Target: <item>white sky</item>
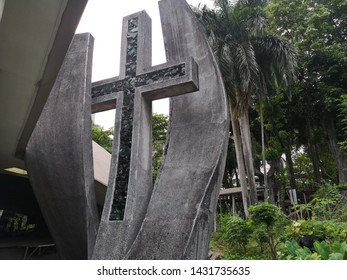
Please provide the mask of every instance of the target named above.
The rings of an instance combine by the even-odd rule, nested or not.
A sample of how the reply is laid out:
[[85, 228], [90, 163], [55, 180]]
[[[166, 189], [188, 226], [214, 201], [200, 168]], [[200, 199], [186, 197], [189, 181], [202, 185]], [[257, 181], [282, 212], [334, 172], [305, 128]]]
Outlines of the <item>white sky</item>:
[[[152, 20], [152, 64], [154, 65], [166, 62], [158, 6], [158, 0], [127, 0], [123, 1], [111, 0], [89, 0], [76, 32], [79, 33], [90, 32], [95, 39], [94, 44], [93, 64], [92, 81], [96, 81], [116, 76], [119, 74], [119, 64], [121, 35], [122, 21], [123, 17], [142, 10], [146, 10]], [[95, 122], [106, 128], [114, 126], [114, 110], [112, 110], [97, 114], [96, 113]], [[153, 102], [153, 111], [157, 113], [168, 114], [169, 101], [165, 100], [157, 101]], [[197, 6], [201, 3], [213, 7], [213, 0], [186, 0], [190, 5]]]

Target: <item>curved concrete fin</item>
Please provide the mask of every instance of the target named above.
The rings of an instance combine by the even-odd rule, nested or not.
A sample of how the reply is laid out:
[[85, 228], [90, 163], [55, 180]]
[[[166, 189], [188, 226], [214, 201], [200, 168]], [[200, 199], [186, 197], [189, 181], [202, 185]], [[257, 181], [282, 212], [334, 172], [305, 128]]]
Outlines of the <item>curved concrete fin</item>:
[[130, 259], [207, 259], [210, 234], [212, 230], [216, 202], [224, 171], [229, 125], [227, 102], [222, 79], [211, 49], [208, 44], [204, 31], [188, 4], [183, 0], [161, 0], [159, 4], [165, 45], [168, 61], [178, 61], [188, 57], [193, 57], [198, 66], [199, 78], [199, 91], [176, 97], [171, 98], [170, 131], [165, 158], [148, 206], [147, 212], [138, 235], [125, 258]]
[[31, 183], [43, 214], [61, 258], [66, 259], [86, 259], [91, 256], [95, 241], [98, 224], [94, 185], [91, 130], [91, 72], [93, 45], [94, 39], [90, 34], [80, 34], [75, 36], [70, 46], [53, 88], [26, 149], [26, 162]]

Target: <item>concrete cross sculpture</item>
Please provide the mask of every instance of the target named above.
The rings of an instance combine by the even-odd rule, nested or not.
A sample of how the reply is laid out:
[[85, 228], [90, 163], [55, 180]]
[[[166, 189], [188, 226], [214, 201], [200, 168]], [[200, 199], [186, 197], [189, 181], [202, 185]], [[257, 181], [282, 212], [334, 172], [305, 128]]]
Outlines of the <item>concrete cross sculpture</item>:
[[[228, 136], [228, 116], [227, 103], [222, 81], [217, 65], [202, 28], [185, 0], [161, 0], [159, 4], [166, 52], [168, 63], [151, 67], [151, 20], [144, 11], [125, 17], [123, 23], [120, 77], [93, 83], [90, 95], [88, 91], [84, 93], [87, 107], [91, 103], [92, 111], [97, 112], [116, 107], [115, 134], [109, 183], [103, 211], [94, 247], [94, 240], [86, 240], [85, 248], [95, 247], [92, 254], [88, 251], [89, 258], [98, 259], [206, 259], [216, 203], [223, 174]], [[170, 96], [170, 123], [163, 163], [154, 186], [152, 185], [151, 168], [151, 101]], [[44, 124], [42, 131], [35, 131], [27, 150], [27, 161], [32, 183], [35, 187], [37, 196], [41, 197], [39, 189], [48, 181], [36, 179], [42, 177], [42, 166], [38, 166], [37, 158], [44, 155], [38, 153], [40, 141], [49, 141], [41, 135], [51, 128]], [[76, 187], [76, 192], [85, 193], [84, 208], [88, 209], [95, 199], [91, 194], [90, 185]], [[78, 228], [80, 233], [89, 232], [98, 223], [84, 215], [88, 224]], [[56, 208], [63, 212], [64, 205], [70, 205], [71, 201], [61, 201], [55, 193]], [[75, 131], [83, 129], [82, 138], [90, 131], [84, 126], [76, 126]], [[51, 222], [51, 231], [62, 231], [61, 227]], [[85, 155], [84, 160], [90, 160], [90, 156], [84, 154], [80, 147], [75, 147], [79, 154]], [[44, 216], [56, 222], [63, 222], [51, 214]], [[81, 171], [78, 175], [86, 182], [86, 174]], [[40, 198], [43, 211], [49, 206]], [[60, 167], [59, 171], [62, 175], [67, 171], [67, 167]], [[62, 240], [56, 245], [67, 249]], [[56, 112], [57, 104], [50, 109], [51, 113]], [[54, 182], [55, 189], [64, 181]], [[90, 87], [88, 79], [86, 88]]]
[[[117, 113], [115, 128], [115, 140], [109, 187], [109, 197], [113, 197], [110, 214], [107, 212], [108, 220], [123, 220], [125, 212], [127, 195], [129, 186], [136, 189], [129, 191], [135, 194], [138, 188], [134, 185], [141, 185], [142, 189], [147, 190], [142, 195], [149, 195], [152, 183], [151, 164], [151, 119], [152, 111], [151, 104], [152, 100], [184, 94], [198, 89], [198, 79], [197, 66], [192, 58], [178, 63], [171, 62], [151, 67], [151, 20], [144, 11], [123, 18], [123, 34], [122, 39], [120, 76], [102, 81], [93, 84], [92, 93], [92, 113], [117, 105]], [[140, 204], [146, 204], [142, 197], [136, 204], [135, 208], [141, 208]], [[135, 212], [131, 211], [132, 217]]]

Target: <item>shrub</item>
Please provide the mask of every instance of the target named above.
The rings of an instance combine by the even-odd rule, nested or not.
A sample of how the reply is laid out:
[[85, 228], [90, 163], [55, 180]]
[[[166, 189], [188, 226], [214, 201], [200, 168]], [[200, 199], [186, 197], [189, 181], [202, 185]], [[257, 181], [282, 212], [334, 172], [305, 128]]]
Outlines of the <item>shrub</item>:
[[[249, 209], [250, 217], [246, 220], [236, 216], [224, 215], [219, 216], [219, 232], [214, 235], [214, 243], [223, 244], [217, 248], [222, 252], [224, 259], [293, 259], [297, 260], [330, 259], [346, 259], [347, 223], [336, 221], [338, 220], [324, 220], [316, 219], [291, 221], [283, 214], [279, 208], [272, 204], [265, 203], [252, 206]], [[301, 247], [297, 242], [303, 237], [310, 241], [310, 245], [305, 245], [311, 248]], [[305, 243], [301, 242], [303, 247]]]
[[224, 233], [224, 238], [227, 242], [233, 246], [238, 248], [239, 249], [245, 249], [246, 246], [249, 240], [249, 237], [251, 233], [251, 229], [249, 223], [241, 218], [237, 216], [232, 216], [227, 220], [225, 225], [226, 229]]
[[313, 199], [310, 203], [315, 217], [316, 219], [327, 220], [340, 220], [341, 217], [344, 211], [346, 211], [346, 207], [344, 203], [342, 194], [340, 192], [340, 186], [332, 185], [324, 185], [319, 188], [315, 194]]
[[347, 246], [346, 242], [340, 242], [336, 241], [332, 243], [329, 243], [325, 241], [314, 241], [314, 247], [313, 251], [305, 247], [303, 248], [294, 240], [286, 241], [280, 248], [281, 253], [280, 254], [281, 259], [290, 260], [347, 260]]
[[281, 213], [279, 208], [272, 204], [266, 203], [262, 203], [264, 204], [259, 204], [250, 206], [249, 209], [250, 217], [254, 222], [255, 223], [260, 224], [262, 223], [269, 227], [274, 225]]
[[337, 241], [343, 242], [343, 241], [347, 240], [347, 223], [342, 223], [330, 221], [323, 221], [313, 219], [309, 220], [303, 220], [293, 221], [290, 229], [292, 238], [297, 240], [302, 237], [310, 237], [314, 240], [321, 241], [325, 240], [330, 242]]

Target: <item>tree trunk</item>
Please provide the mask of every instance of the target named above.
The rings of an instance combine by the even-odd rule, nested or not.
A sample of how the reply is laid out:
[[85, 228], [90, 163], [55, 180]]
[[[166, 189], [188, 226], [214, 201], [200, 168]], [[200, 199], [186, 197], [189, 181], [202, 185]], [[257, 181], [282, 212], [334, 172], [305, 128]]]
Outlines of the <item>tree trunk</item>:
[[274, 204], [278, 201], [277, 200], [276, 198], [278, 194], [282, 184], [281, 183], [276, 177], [280, 172], [282, 167], [281, 162], [281, 158], [280, 158], [276, 160], [272, 160], [270, 163], [270, 167], [268, 173], [268, 178], [269, 198], [269, 202], [273, 204]]
[[262, 98], [260, 98], [260, 113], [261, 129], [261, 133], [262, 151], [262, 159], [264, 178], [264, 190], [265, 188], [264, 198], [269, 198], [269, 189], [267, 179], [266, 156], [265, 158], [265, 137], [264, 126], [263, 109], [263, 105]]
[[256, 189], [255, 178], [254, 165], [253, 160], [250, 129], [249, 121], [248, 116], [248, 110], [246, 110], [240, 115], [239, 119], [241, 135], [243, 145], [242, 145], [246, 168], [248, 181], [250, 190], [250, 204], [253, 205], [257, 203], [258, 202]]
[[307, 123], [308, 144], [308, 153], [311, 159], [312, 164], [314, 173], [315, 181], [317, 184], [321, 184], [322, 178], [322, 176], [320, 168], [320, 162], [318, 154], [317, 148], [314, 137], [314, 133], [311, 125], [309, 121]]
[[[285, 155], [287, 164], [288, 166], [288, 171], [290, 187], [291, 189], [295, 189], [296, 188], [296, 184], [294, 170], [294, 166], [291, 153], [291, 146], [286, 139], [283, 139], [280, 135], [279, 131], [276, 129], [274, 129], [274, 132], [281, 145], [281, 147]], [[275, 125], [272, 126], [275, 128]]]
[[235, 147], [237, 163], [238, 167], [238, 171], [242, 193], [242, 197], [245, 216], [246, 218], [249, 216], [248, 207], [248, 198], [249, 200], [248, 192], [246, 176], [245, 168], [242, 150], [242, 145], [239, 125], [237, 120], [235, 120], [233, 116], [230, 107], [231, 123], [233, 132]]
[[329, 145], [336, 162], [338, 171], [338, 182], [339, 184], [346, 183], [347, 181], [347, 165], [344, 153], [340, 146], [338, 144], [336, 129], [334, 121], [332, 117], [328, 117], [325, 121], [324, 126], [326, 132], [329, 140]]
[[240, 187], [240, 184], [238, 175], [238, 171], [236, 169], [235, 172], [235, 177], [236, 183], [236, 187]]
[[294, 166], [292, 158], [291, 151], [288, 147], [282, 147], [284, 148], [284, 152], [286, 157], [286, 161], [288, 165], [288, 169], [289, 177], [290, 187], [291, 189], [295, 189], [296, 187], [295, 177], [294, 170]]

